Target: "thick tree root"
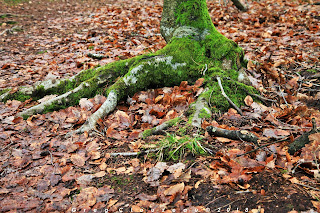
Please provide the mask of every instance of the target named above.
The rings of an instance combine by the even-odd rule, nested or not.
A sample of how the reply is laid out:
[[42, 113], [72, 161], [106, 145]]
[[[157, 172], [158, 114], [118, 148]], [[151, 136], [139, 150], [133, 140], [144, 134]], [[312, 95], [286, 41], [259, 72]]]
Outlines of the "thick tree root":
[[19, 116], [25, 117], [26, 116], [30, 116], [34, 114], [41, 113], [45, 110], [46, 107], [54, 103], [56, 103], [58, 104], [62, 102], [62, 100], [68, 101], [68, 98], [71, 94], [76, 93], [84, 89], [84, 87], [88, 87], [90, 86], [88, 83], [84, 82], [79, 85], [79, 86], [72, 90], [64, 94], [51, 99], [41, 103], [37, 105], [27, 109], [17, 114]]
[[[18, 89], [15, 93], [20, 93], [23, 95], [29, 95], [33, 96], [33, 94], [37, 93], [37, 89], [38, 91], [40, 87], [42, 91], [47, 91], [56, 88], [61, 84], [62, 84], [68, 81], [79, 81], [80, 77], [81, 76], [87, 72], [89, 72], [92, 70], [84, 70], [73, 76], [68, 79], [57, 79], [53, 77], [50, 78], [46, 80], [37, 82], [34, 85], [30, 86], [23, 86]], [[11, 93], [11, 88], [7, 88], [8, 91], [1, 95], [0, 96], [0, 101], [3, 101], [7, 99], [7, 98]]]
[[[19, 113], [19, 116], [29, 116], [35, 113], [40, 113], [50, 109], [55, 110], [59, 109], [59, 102], [63, 103], [65, 107], [77, 104], [79, 99], [83, 97], [92, 97], [97, 94], [103, 94], [108, 98], [104, 103], [85, 123], [80, 129], [71, 132], [66, 136], [70, 136], [74, 133], [79, 133], [88, 132], [95, 129], [98, 120], [114, 110], [118, 102], [139, 91], [151, 88], [179, 85], [181, 81], [195, 82], [199, 77], [204, 77], [209, 89], [204, 92], [199, 100], [195, 103], [192, 115], [193, 122], [198, 124], [195, 126], [201, 127], [202, 119], [211, 117], [211, 110], [207, 103], [211, 92], [214, 91], [211, 102], [217, 108], [223, 107], [227, 108], [229, 104], [222, 102], [226, 99], [222, 96], [217, 82], [211, 80], [217, 76], [229, 78], [237, 82], [238, 72], [242, 65], [243, 51], [233, 41], [229, 40], [214, 30], [210, 35], [206, 30], [206, 35], [201, 41], [184, 37], [174, 37], [167, 46], [155, 53], [140, 56], [122, 61], [114, 62], [103, 67], [96, 68], [91, 70], [86, 70], [71, 78], [66, 80], [50, 80], [49, 84], [42, 82], [36, 86], [28, 88], [19, 88], [18, 95], [12, 94], [7, 94], [14, 99], [22, 94], [30, 94], [29, 98], [35, 97], [36, 100], [46, 95], [53, 94], [58, 94], [58, 96], [52, 99]], [[228, 96], [237, 104], [243, 99], [246, 94], [233, 94]], [[226, 81], [225, 89], [226, 93], [235, 90], [231, 88], [235, 85]], [[240, 83], [236, 85], [238, 92], [243, 87], [250, 91], [250, 88]], [[205, 75], [202, 74], [203, 67], [207, 67]]]

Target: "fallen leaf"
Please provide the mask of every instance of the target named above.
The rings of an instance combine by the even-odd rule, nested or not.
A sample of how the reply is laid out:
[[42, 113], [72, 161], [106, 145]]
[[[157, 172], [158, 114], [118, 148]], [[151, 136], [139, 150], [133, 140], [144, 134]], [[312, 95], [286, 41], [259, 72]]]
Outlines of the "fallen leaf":
[[253, 100], [251, 96], [246, 96], [244, 100], [244, 101], [247, 106], [251, 106], [253, 102]]
[[180, 183], [178, 184], [177, 184], [173, 186], [170, 187], [164, 191], [164, 195], [174, 195], [178, 193], [182, 193], [183, 189], [184, 190], [185, 185], [184, 183]]
[[141, 200], [155, 201], [157, 199], [157, 195], [148, 195], [144, 193], [141, 193], [136, 197]]
[[80, 167], [84, 166], [86, 161], [85, 157], [81, 155], [77, 154], [73, 154], [70, 159], [71, 159], [72, 163], [77, 166]]

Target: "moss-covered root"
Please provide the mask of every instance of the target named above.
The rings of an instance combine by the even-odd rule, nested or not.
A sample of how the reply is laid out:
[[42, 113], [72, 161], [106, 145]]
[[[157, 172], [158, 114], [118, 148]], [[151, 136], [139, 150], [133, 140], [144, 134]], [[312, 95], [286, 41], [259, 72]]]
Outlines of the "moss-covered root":
[[[23, 86], [19, 88], [16, 92], [12, 93], [10, 87], [0, 91], [0, 101], [6, 102], [8, 100], [15, 100], [24, 101], [31, 98], [34, 100], [40, 99], [47, 95], [53, 95], [51, 94], [61, 95], [75, 89], [80, 86], [81, 83], [86, 81], [95, 86], [93, 89], [88, 89], [74, 98], [78, 99], [82, 97], [89, 97], [93, 96], [99, 92], [102, 85], [113, 82], [117, 78], [124, 75], [128, 72], [129, 68], [139, 57], [135, 57], [137, 58], [133, 58], [120, 61], [116, 61], [101, 67], [99, 67], [92, 69], [84, 70], [75, 75], [70, 78], [64, 79], [58, 79], [52, 78], [44, 81], [40, 81], [36, 83], [32, 86]], [[69, 101], [66, 106], [77, 104], [77, 101]]]
[[10, 93], [11, 89], [3, 89], [5, 90], [0, 90], [0, 101], [4, 100], [7, 96], [8, 98], [8, 96]]
[[79, 134], [87, 131], [88, 132], [94, 129], [95, 129], [95, 124], [96, 126], [98, 120], [113, 111], [117, 105], [117, 92], [114, 90], [112, 90], [109, 94], [106, 101], [102, 104], [100, 108], [88, 118], [86, 122], [78, 129], [72, 132], [70, 132], [65, 136], [68, 137], [72, 136], [72, 134], [77, 133]]
[[151, 129], [146, 130], [139, 136], [143, 138], [144, 138], [148, 137], [152, 135], [161, 134], [168, 128], [173, 126], [178, 123], [181, 119], [181, 117], [180, 116], [173, 119], [167, 121]]
[[82, 90], [86, 87], [90, 87], [90, 84], [86, 82], [84, 82], [79, 85], [79, 86], [72, 90], [64, 94], [48, 100], [32, 107], [25, 110], [19, 113], [18, 112], [18, 116], [26, 117], [30, 116], [34, 114], [41, 113], [44, 111], [46, 107], [48, 107], [53, 104], [58, 104], [63, 102], [67, 102], [70, 97], [71, 94], [77, 93]]
[[188, 111], [189, 117], [189, 122], [192, 126], [196, 127], [201, 128], [201, 126], [203, 119], [207, 118], [209, 119], [212, 115], [212, 113], [208, 104], [205, 98], [201, 96], [197, 99], [197, 101], [191, 104]]
[[74, 133], [82, 133], [85, 131], [90, 131], [94, 129], [98, 119], [99, 119], [105, 116], [109, 113], [115, 108], [118, 101], [137, 92], [150, 87], [155, 87], [170, 86], [179, 84], [183, 79], [188, 79], [190, 73], [181, 71], [188, 64], [184, 63], [173, 62], [173, 56], [168, 56], [158, 55], [156, 56], [149, 57], [146, 59], [144, 58], [137, 63], [133, 64], [129, 72], [124, 76], [117, 80], [114, 84], [110, 86], [106, 92], [106, 94], [108, 97], [105, 103], [101, 106], [97, 112], [95, 112], [81, 128], [67, 135], [68, 137]]
[[92, 74], [94, 74], [94, 70], [88, 69], [90, 70], [84, 70], [79, 73], [76, 75], [68, 79], [60, 79], [52, 78], [42, 81], [36, 82], [34, 85], [30, 86], [23, 86], [19, 88], [18, 89], [15, 93], [11, 93], [10, 88], [0, 91], [0, 101], [15, 100], [24, 101], [30, 98], [32, 98], [35, 100], [39, 99], [43, 97], [48, 94], [59, 94], [54, 90], [62, 92], [62, 94], [69, 89], [74, 89], [74, 88], [72, 84], [76, 84], [71, 82], [78, 82], [78, 85], [82, 82], [92, 77]]

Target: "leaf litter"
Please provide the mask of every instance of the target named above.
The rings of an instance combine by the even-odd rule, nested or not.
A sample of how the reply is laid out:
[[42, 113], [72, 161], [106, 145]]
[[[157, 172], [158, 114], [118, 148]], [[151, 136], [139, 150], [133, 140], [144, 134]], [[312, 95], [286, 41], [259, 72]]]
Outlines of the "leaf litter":
[[[113, 113], [98, 122], [98, 136], [76, 135], [69, 139], [63, 139], [65, 134], [83, 123], [106, 99], [102, 96], [80, 100], [80, 105], [41, 115], [34, 115], [25, 120], [14, 115], [24, 107], [30, 105], [32, 101], [21, 102], [13, 100], [0, 104], [1, 181], [0, 198], [1, 211], [60, 212], [71, 212], [72, 208], [79, 210], [102, 210], [108, 208], [112, 213], [122, 208], [127, 212], [153, 211], [160, 212], [164, 209], [168, 212], [178, 211], [201, 212], [209, 211], [274, 212], [319, 211], [319, 133], [309, 135], [310, 143], [293, 155], [288, 154], [287, 145], [312, 128], [312, 117], [320, 127], [319, 58], [319, 6], [310, 1], [293, 1], [263, 0], [249, 2], [249, 12], [241, 13], [230, 4], [226, 6], [208, 0], [208, 7], [214, 23], [219, 31], [243, 47], [249, 60], [247, 70], [251, 75], [251, 82], [267, 100], [261, 103], [255, 102], [255, 97], [248, 96], [243, 107], [244, 115], [240, 116], [235, 110], [231, 109], [226, 113], [213, 115], [215, 119], [206, 119], [201, 126], [205, 128], [210, 125], [224, 129], [250, 131], [260, 138], [259, 146], [280, 140], [284, 141], [250, 152], [257, 147], [244, 141], [210, 136], [203, 131], [188, 129], [181, 133], [186, 121], [185, 117], [175, 126], [168, 128], [165, 132], [178, 140], [183, 140], [183, 135], [200, 135], [205, 139], [200, 141], [204, 147], [211, 150], [211, 155], [200, 156], [187, 152], [178, 161], [158, 162], [152, 153], [135, 157], [118, 156], [113, 158], [109, 153], [128, 152], [140, 152], [157, 146], [166, 136], [154, 135], [142, 140], [139, 136], [142, 132], [184, 114], [201, 90], [201, 79], [193, 85], [183, 81], [180, 86], [142, 91], [120, 104]], [[2, 24], [0, 28], [2, 33], [0, 54], [0, 88], [30, 85], [39, 80], [71, 76], [82, 70], [162, 48], [166, 44], [160, 36], [159, 27], [162, 7], [160, 1], [121, 1], [115, 2], [90, 1], [87, 5], [75, 0], [71, 3], [63, 1], [24, 2], [16, 6], [0, 5], [0, 11], [20, 15], [4, 17], [0, 21], [16, 21], [23, 31], [4, 31], [13, 27]]]

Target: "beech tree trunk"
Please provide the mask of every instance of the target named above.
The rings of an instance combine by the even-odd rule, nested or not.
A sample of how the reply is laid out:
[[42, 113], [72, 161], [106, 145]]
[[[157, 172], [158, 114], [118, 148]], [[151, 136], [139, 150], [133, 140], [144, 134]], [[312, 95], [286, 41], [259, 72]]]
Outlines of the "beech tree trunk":
[[181, 0], [164, 0], [163, 10], [160, 29], [161, 34], [166, 41], [169, 43], [172, 37], [182, 38], [183, 37], [190, 36], [197, 40], [203, 39], [207, 34], [215, 30], [215, 29], [207, 9], [206, 0], [187, 0], [189, 1]]

